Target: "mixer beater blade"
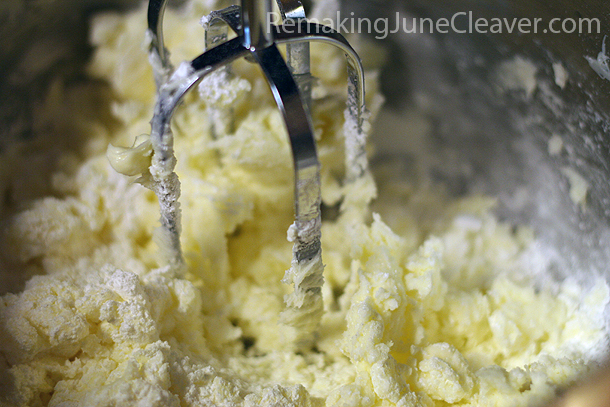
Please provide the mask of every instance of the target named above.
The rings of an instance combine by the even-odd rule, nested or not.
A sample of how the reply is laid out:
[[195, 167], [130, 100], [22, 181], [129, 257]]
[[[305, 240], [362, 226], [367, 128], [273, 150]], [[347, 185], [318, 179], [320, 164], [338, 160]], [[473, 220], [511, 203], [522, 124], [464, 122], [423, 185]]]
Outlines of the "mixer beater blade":
[[[150, 42], [150, 59], [155, 73], [158, 95], [151, 124], [151, 141], [153, 148], [153, 160], [150, 169], [153, 180], [152, 187], [159, 199], [161, 211], [161, 232], [171, 248], [169, 263], [178, 269], [184, 265], [179, 239], [180, 232], [179, 183], [174, 170], [176, 162], [173, 152], [173, 138], [169, 124], [174, 112], [186, 93], [205, 76], [215, 70], [226, 67], [237, 58], [246, 57], [260, 65], [285, 123], [294, 162], [295, 178], [295, 222], [290, 229], [294, 243], [292, 266], [283, 281], [295, 284], [295, 292], [287, 301], [293, 308], [308, 309], [307, 324], [317, 324], [322, 308], [320, 291], [323, 283], [321, 254], [320, 169], [309, 109], [311, 97], [311, 76], [309, 70], [309, 41], [323, 41], [339, 47], [346, 54], [348, 65], [348, 105], [346, 111], [346, 128], [352, 128], [346, 135], [346, 182], [354, 182], [367, 172], [362, 125], [364, 118], [364, 73], [359, 57], [343, 36], [329, 27], [306, 21], [302, 4], [297, 0], [277, 0], [284, 21], [282, 25], [270, 24], [271, 0], [242, 0], [242, 6], [233, 6], [211, 13], [206, 22], [206, 51], [191, 61], [183, 63], [174, 71], [164, 45], [162, 29], [162, 19], [167, 0], [149, 0], [148, 19]], [[277, 47], [277, 43], [287, 43], [287, 64]], [[228, 27], [238, 35], [228, 40]]]

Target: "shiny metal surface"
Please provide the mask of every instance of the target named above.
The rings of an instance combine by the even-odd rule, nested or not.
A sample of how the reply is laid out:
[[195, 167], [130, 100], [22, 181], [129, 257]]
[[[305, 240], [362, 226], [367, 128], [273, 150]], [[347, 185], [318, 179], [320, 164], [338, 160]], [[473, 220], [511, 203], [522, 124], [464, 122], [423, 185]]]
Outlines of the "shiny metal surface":
[[151, 48], [157, 50], [158, 55], [164, 66], [169, 66], [170, 64], [168, 52], [164, 45], [163, 28], [163, 16], [167, 2], [166, 0], [150, 0], [147, 16], [148, 25], [153, 35], [151, 42]]
[[[504, 219], [532, 225], [538, 237], [560, 254], [550, 268], [559, 279], [579, 269], [581, 278], [605, 268], [610, 262], [610, 113], [610, 83], [591, 70], [584, 57], [600, 53], [603, 35], [610, 32], [610, 6], [606, 0], [567, 1], [519, 0], [484, 2], [472, 0], [397, 0], [343, 1], [343, 10], [371, 17], [391, 17], [396, 10], [415, 16], [449, 16], [454, 12], [471, 10], [482, 16], [533, 16], [544, 18], [579, 16], [601, 18], [602, 32], [591, 35], [570, 35], [566, 34], [395, 36], [373, 42], [387, 51], [389, 58], [382, 74], [382, 90], [387, 100], [387, 110], [400, 116], [414, 108], [423, 109], [433, 128], [431, 139], [434, 148], [427, 152], [434, 169], [431, 178], [445, 182], [451, 192], [457, 195], [479, 192], [498, 196], [498, 214]], [[30, 106], [36, 103], [49, 85], [49, 76], [40, 72], [26, 75], [19, 64], [42, 37], [51, 38], [54, 45], [67, 47], [69, 58], [51, 61], [43, 69], [52, 72], [76, 65], [82, 68], [88, 56], [86, 23], [92, 12], [105, 8], [122, 8], [134, 6], [138, 1], [57, 0], [14, 6], [17, 2], [6, 1], [0, 33], [5, 40], [0, 44], [0, 120], [3, 124], [2, 143], [31, 134]], [[571, 77], [564, 90], [553, 89], [559, 104], [537, 91], [529, 101], [520, 95], [498, 95], [493, 84], [493, 72], [500, 62], [517, 54], [525, 55], [542, 67], [538, 74], [542, 83], [553, 85], [552, 62], [562, 62]], [[406, 118], [399, 129], [378, 122], [375, 138], [379, 161], [392, 154], [410, 157], [414, 152]], [[580, 211], [569, 199], [567, 182], [561, 177], [560, 168], [566, 165], [577, 167], [591, 184], [586, 212]], [[546, 153], [548, 134], [561, 133], [567, 152], [554, 160]], [[516, 206], [514, 197], [523, 190], [525, 201]], [[605, 384], [590, 392], [608, 391]], [[419, 175], [414, 171], [406, 177]]]
[[270, 22], [268, 17], [271, 12], [271, 0], [242, 0], [242, 32], [244, 45], [252, 51], [269, 47], [273, 42], [272, 32], [269, 28]]
[[[390, 79], [382, 86], [387, 89], [392, 108], [398, 110], [421, 105], [415, 98], [424, 94], [431, 108], [424, 108], [432, 121], [440, 124], [432, 132], [441, 159], [435, 168], [436, 176], [445, 180], [455, 193], [483, 192], [499, 198], [499, 215], [515, 222], [531, 224], [540, 238], [560, 253], [552, 267], [559, 278], [576, 271], [607, 273], [610, 260], [610, 156], [609, 117], [610, 82], [599, 77], [587, 63], [585, 56], [595, 56], [600, 52], [604, 33], [588, 35], [539, 33], [525, 34], [453, 34], [409, 35], [389, 37], [383, 44], [402, 57], [391, 61], [386, 71]], [[374, 15], [390, 15], [397, 9], [405, 15], [436, 18], [449, 17], [455, 12], [472, 10], [477, 17], [540, 18], [547, 22], [552, 18], [585, 16], [600, 18], [602, 29], [610, 30], [610, 5], [599, 2], [564, 2], [549, 4], [542, 2], [498, 2], [486, 5], [471, 1], [455, 2], [437, 1], [412, 3], [409, 8], [397, 0], [391, 7], [363, 10]], [[501, 63], [518, 55], [525, 57], [537, 67], [537, 89], [529, 98], [518, 92], [498, 93], [496, 72]], [[568, 197], [569, 185], [560, 173], [563, 167], [575, 168], [590, 184], [586, 210], [580, 210]], [[565, 144], [565, 152], [557, 158], [548, 154], [548, 140], [551, 134], [560, 134]], [[561, 61], [570, 78], [563, 90], [556, 85], [552, 64]], [[523, 196], [524, 202], [516, 202], [516, 195]], [[399, 136], [391, 132], [389, 138]]]
[[[310, 70], [310, 49], [308, 40], [294, 43], [288, 43], [286, 47], [286, 59], [289, 69], [298, 85], [302, 99], [307, 109], [311, 108], [312, 77]], [[291, 23], [297, 23], [301, 20], [306, 18], [305, 9], [300, 0], [280, 0], [278, 3], [283, 22], [289, 19]]]

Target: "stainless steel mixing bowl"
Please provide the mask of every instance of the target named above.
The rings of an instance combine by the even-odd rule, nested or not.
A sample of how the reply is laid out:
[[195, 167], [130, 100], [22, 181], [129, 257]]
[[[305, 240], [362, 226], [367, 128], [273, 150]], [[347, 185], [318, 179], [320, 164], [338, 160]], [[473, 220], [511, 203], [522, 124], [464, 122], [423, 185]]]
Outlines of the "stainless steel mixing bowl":
[[[609, 132], [610, 82], [600, 77], [589, 65], [584, 56], [596, 58], [601, 49], [605, 32], [610, 34], [610, 3], [599, 1], [570, 2], [516, 1], [428, 1], [361, 2], [357, 14], [395, 19], [397, 11], [402, 16], [449, 20], [457, 13], [472, 12], [473, 18], [541, 19], [538, 33], [487, 34], [450, 32], [389, 35], [382, 43], [393, 52], [382, 78], [382, 86], [388, 98], [388, 109], [406, 110], [413, 106], [424, 111], [433, 127], [429, 141], [437, 164], [433, 169], [437, 177], [448, 183], [456, 194], [479, 191], [498, 196], [500, 203], [499, 213], [505, 218], [534, 225], [537, 235], [560, 253], [553, 268], [560, 276], [577, 272], [607, 272], [610, 258], [610, 139]], [[519, 55], [535, 64], [537, 85], [533, 93], [499, 91], [497, 72], [499, 64]], [[383, 127], [376, 139], [381, 154], [413, 153], [408, 137], [409, 122], [394, 130]], [[578, 20], [584, 18], [599, 19], [600, 33], [544, 33], [540, 30], [553, 18]], [[568, 197], [569, 183], [560, 168], [575, 168], [590, 184], [586, 207], [583, 211]], [[548, 141], [553, 134], [560, 135], [566, 149], [556, 157], [548, 153]], [[556, 84], [553, 66], [560, 62], [569, 75], [564, 89]], [[464, 24], [457, 29], [468, 30], [466, 18], [463, 14], [456, 20]]]
[[[602, 78], [591, 68], [585, 57], [596, 57], [601, 50], [604, 36], [610, 32], [610, 3], [604, 0], [569, 1], [518, 0], [497, 0], [482, 2], [478, 0], [380, 0], [346, 1], [341, 5], [343, 14], [350, 17], [383, 18], [394, 21], [396, 16], [438, 19], [471, 12], [475, 18], [540, 18], [544, 25], [552, 19], [598, 19], [600, 30], [593, 33], [516, 33], [490, 34], [450, 32], [409, 34], [398, 32], [376, 40], [376, 32], [368, 33], [370, 43], [386, 51], [388, 56], [381, 80], [382, 90], [387, 98], [386, 115], [392, 119], [379, 122], [373, 140], [377, 146], [376, 161], [382, 161], [396, 155], [408, 162], [416, 155], [430, 163], [428, 177], [444, 183], [456, 195], [477, 192], [498, 196], [498, 215], [513, 222], [532, 225], [540, 241], [553, 252], [547, 265], [557, 278], [575, 275], [584, 282], [593, 273], [610, 274], [610, 81]], [[137, 0], [4, 0], [0, 4], [0, 126], [2, 146], [14, 138], [29, 137], [32, 112], [55, 70], [69, 70], [76, 81], [90, 51], [87, 45], [87, 16], [100, 9], [134, 6]], [[499, 91], [497, 71], [500, 64], [519, 54], [537, 67], [536, 87], [529, 97], [524, 91]], [[561, 169], [567, 167], [575, 169], [589, 184], [585, 207], [577, 206], [569, 197], [570, 184]], [[565, 147], [559, 155], [549, 155], [548, 142], [552, 134], [561, 136]], [[402, 114], [418, 110], [430, 128], [423, 140], [411, 114]], [[569, 76], [564, 88], [556, 83], [553, 64], [561, 63]], [[464, 17], [458, 29], [466, 29]]]

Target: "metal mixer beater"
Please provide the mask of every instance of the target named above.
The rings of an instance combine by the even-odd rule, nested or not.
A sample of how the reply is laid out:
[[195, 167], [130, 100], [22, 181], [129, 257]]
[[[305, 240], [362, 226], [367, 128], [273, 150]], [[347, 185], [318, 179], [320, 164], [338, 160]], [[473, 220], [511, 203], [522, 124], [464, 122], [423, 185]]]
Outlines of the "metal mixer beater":
[[[205, 76], [214, 70], [223, 69], [238, 58], [243, 57], [260, 65], [282, 115], [289, 138], [294, 162], [295, 178], [295, 224], [291, 227], [294, 239], [292, 268], [317, 263], [319, 272], [295, 282], [295, 291], [301, 290], [303, 295], [319, 293], [323, 282], [321, 256], [320, 165], [318, 161], [309, 108], [311, 97], [309, 41], [322, 41], [339, 47], [347, 56], [348, 76], [348, 99], [346, 111], [346, 182], [355, 182], [368, 171], [364, 147], [363, 122], [365, 113], [364, 96], [364, 73], [359, 57], [343, 36], [329, 27], [306, 21], [303, 6], [299, 0], [277, 0], [283, 19], [282, 25], [271, 24], [272, 0], [242, 0], [241, 7], [233, 6], [211, 13], [206, 24], [206, 51], [191, 61], [181, 64], [176, 70], [172, 66], [163, 42], [162, 21], [167, 0], [150, 0], [148, 10], [150, 45], [149, 54], [155, 73], [158, 95], [151, 124], [151, 141], [154, 153], [151, 174], [155, 182], [153, 188], [160, 202], [162, 231], [172, 250], [169, 262], [178, 268], [184, 264], [179, 241], [180, 228], [179, 185], [174, 169], [175, 161], [170, 123], [173, 113], [186, 93]], [[276, 45], [287, 43], [287, 63]], [[229, 27], [238, 35], [228, 40]]]

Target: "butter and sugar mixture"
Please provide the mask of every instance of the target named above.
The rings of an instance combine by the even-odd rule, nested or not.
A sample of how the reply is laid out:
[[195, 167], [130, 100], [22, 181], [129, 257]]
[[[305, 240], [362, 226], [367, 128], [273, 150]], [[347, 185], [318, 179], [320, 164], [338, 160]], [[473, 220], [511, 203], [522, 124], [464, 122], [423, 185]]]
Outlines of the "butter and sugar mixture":
[[[355, 184], [344, 184], [344, 152], [345, 62], [342, 54], [326, 46], [312, 46], [312, 67], [316, 80], [312, 113], [322, 168], [323, 205], [339, 212], [322, 222], [322, 257], [325, 264], [321, 322], [313, 340], [303, 345], [301, 327], [281, 320], [292, 286], [281, 283], [293, 255], [286, 233], [294, 217], [293, 172], [290, 151], [282, 120], [261, 73], [245, 60], [234, 63], [231, 76], [213, 75], [187, 97], [173, 119], [182, 219], [181, 243], [187, 270], [180, 273], [165, 264], [165, 240], [154, 231], [159, 225], [159, 205], [154, 193], [143, 187], [152, 155], [147, 135], [156, 92], [144, 45], [145, 8], [124, 14], [106, 13], [93, 18], [90, 38], [95, 50], [88, 68], [88, 82], [69, 82], [57, 77], [35, 116], [35, 136], [0, 152], [1, 189], [10, 198], [2, 203], [1, 274], [4, 294], [0, 301], [0, 406], [484, 406], [510, 406], [542, 403], [597, 365], [604, 352], [608, 337], [604, 311], [610, 296], [607, 281], [597, 277], [586, 287], [571, 279], [536, 287], [528, 270], [538, 245], [530, 228], [503, 223], [493, 215], [494, 199], [482, 196], [452, 198], [434, 188], [419, 188], [395, 177], [391, 163], [380, 167], [375, 180], [366, 178]], [[183, 23], [220, 7], [212, 2], [191, 0], [177, 10], [167, 10], [165, 24], [168, 46], [175, 61], [190, 59], [203, 49], [203, 30], [196, 24]], [[367, 101], [373, 117], [383, 102], [376, 88], [377, 70], [367, 72]], [[379, 193], [375, 211], [352, 197], [371, 197]], [[434, 212], [434, 226], [420, 222], [425, 211]], [[363, 43], [360, 55], [366, 60], [367, 48]]]

